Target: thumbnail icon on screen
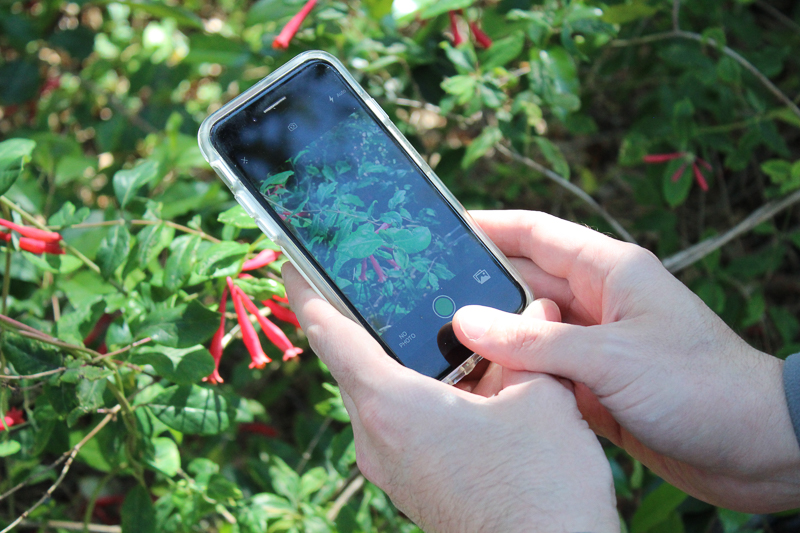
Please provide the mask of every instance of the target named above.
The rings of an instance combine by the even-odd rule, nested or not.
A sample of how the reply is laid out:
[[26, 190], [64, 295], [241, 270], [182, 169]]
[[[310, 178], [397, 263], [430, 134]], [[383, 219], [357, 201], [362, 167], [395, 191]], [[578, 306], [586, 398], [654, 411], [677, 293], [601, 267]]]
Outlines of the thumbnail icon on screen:
[[482, 269], [474, 273], [473, 277], [479, 284], [483, 284], [490, 279], [490, 276], [486, 270]]

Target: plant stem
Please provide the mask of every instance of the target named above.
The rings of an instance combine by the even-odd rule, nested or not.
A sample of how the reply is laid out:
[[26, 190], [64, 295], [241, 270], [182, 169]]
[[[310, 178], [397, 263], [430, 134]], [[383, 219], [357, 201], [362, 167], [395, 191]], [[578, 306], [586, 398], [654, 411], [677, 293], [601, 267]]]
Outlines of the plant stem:
[[716, 48], [724, 54], [733, 59], [760, 81], [762, 85], [766, 88], [780, 101], [784, 104], [800, 119], [800, 108], [785, 94], [753, 65], [737, 52], [727, 46], [722, 46], [715, 40], [711, 38], [707, 38], [699, 34], [676, 29], [672, 31], [648, 35], [644, 37], [626, 40], [615, 40], [609, 44], [614, 47], [625, 47], [677, 38], [696, 41], [702, 44], [707, 44]]
[[[129, 221], [122, 219], [115, 220], [77, 224], [69, 227], [75, 229], [84, 229], [108, 226], [122, 225], [128, 223], [133, 226], [139, 226], [163, 224], [182, 232], [200, 236], [202, 238], [214, 243], [220, 243], [220, 240], [202, 231], [193, 229], [183, 225], [167, 220], [150, 220], [136, 219]], [[58, 229], [62, 226], [52, 226], [47, 229]]]

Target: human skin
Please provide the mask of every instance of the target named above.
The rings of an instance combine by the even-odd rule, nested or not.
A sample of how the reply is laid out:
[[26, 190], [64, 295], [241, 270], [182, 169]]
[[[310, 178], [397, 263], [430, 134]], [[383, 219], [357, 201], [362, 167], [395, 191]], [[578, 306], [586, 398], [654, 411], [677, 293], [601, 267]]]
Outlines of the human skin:
[[[337, 380], [353, 426], [358, 466], [365, 477], [384, 490], [398, 507], [427, 532], [582, 532], [619, 532], [619, 524], [611, 470], [598, 440], [580, 414], [570, 385], [543, 374], [491, 368], [474, 388], [484, 390], [486, 397], [444, 384], [406, 368], [387, 356], [381, 346], [360, 326], [344, 316], [316, 294], [289, 263], [282, 268], [289, 298], [311, 346]], [[526, 313], [535, 320], [559, 319], [557, 308], [550, 302], [534, 302]]]
[[462, 343], [506, 369], [547, 373], [573, 381], [580, 411], [594, 431], [622, 447], [664, 479], [701, 500], [736, 510], [759, 514], [800, 507], [800, 448], [793, 431], [782, 383], [782, 361], [750, 347], [684, 285], [665, 270], [655, 255], [635, 245], [620, 242], [581, 226], [538, 212], [472, 212], [474, 218], [519, 270], [536, 295], [554, 301], [562, 311], [564, 323], [504, 313], [475, 305], [458, 310], [454, 318], [454, 330]]

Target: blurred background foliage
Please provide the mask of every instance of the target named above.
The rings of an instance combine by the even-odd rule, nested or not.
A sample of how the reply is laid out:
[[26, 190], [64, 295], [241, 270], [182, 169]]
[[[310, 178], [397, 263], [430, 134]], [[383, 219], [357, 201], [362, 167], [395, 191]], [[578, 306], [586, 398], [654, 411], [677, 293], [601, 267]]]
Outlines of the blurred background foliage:
[[[330, 375], [310, 352], [281, 362], [281, 349], [266, 346], [274, 362], [252, 370], [236, 329], [228, 331], [220, 371], [225, 384], [201, 384], [214, 362], [205, 347], [220, 319], [216, 306], [228, 276], [240, 274], [244, 260], [271, 246], [245, 218], [200, 155], [195, 137], [201, 120], [302, 50], [324, 49], [342, 59], [467, 208], [543, 210], [646, 246], [753, 346], [781, 357], [800, 350], [800, 219], [800, 144], [800, 4], [789, 0], [607, 0], [351, 0], [319, 0], [285, 49], [274, 40], [303, 4], [294, 0], [80, 1], [0, 2], [0, 205], [4, 219], [61, 232], [65, 255], [39, 255], [23, 250], [20, 237], [9, 237], [2, 257], [4, 317], [0, 371], [0, 430], [0, 529], [23, 515], [23, 527], [50, 530], [127, 531], [416, 531], [383, 494], [358, 474], [347, 416]], [[619, 449], [607, 444], [625, 529], [634, 533], [798, 531], [798, 513], [754, 517], [709, 506], [664, 483]], [[262, 277], [241, 285], [251, 297], [282, 297], [278, 261], [258, 271]], [[104, 359], [92, 331], [106, 316], [103, 346], [117, 357]], [[302, 333], [279, 321], [292, 340], [304, 347]], [[231, 300], [223, 311], [236, 318]]]

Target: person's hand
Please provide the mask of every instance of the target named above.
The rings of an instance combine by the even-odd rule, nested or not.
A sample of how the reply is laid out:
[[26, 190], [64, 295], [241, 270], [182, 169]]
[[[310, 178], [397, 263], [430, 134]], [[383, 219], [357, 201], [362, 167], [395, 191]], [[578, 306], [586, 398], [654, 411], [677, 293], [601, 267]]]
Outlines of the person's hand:
[[461, 343], [506, 368], [547, 373], [573, 380], [580, 410], [593, 429], [626, 450], [670, 483], [707, 502], [743, 511], [768, 512], [800, 506], [800, 449], [793, 432], [782, 384], [782, 362], [747, 345], [696, 296], [666, 270], [652, 253], [634, 245], [620, 242], [588, 229], [541, 213], [507, 212], [473, 212], [473, 217], [518, 268], [537, 297], [548, 297], [559, 305], [565, 323], [549, 322], [475, 306], [459, 309], [454, 318], [454, 329]]
[[[365, 477], [387, 492], [397, 506], [427, 532], [514, 531], [561, 532], [566, 531], [619, 532], [619, 525], [611, 471], [600, 444], [578, 411], [574, 396], [566, 386], [550, 376], [530, 373], [490, 370], [485, 378], [492, 388], [503, 389], [490, 399], [449, 386], [406, 368], [395, 362], [363, 328], [342, 315], [314, 292], [290, 264], [282, 269], [290, 302], [312, 346], [340, 385], [342, 396], [353, 425], [358, 465]], [[541, 319], [548, 318], [547, 304], [534, 304], [528, 313]]]

